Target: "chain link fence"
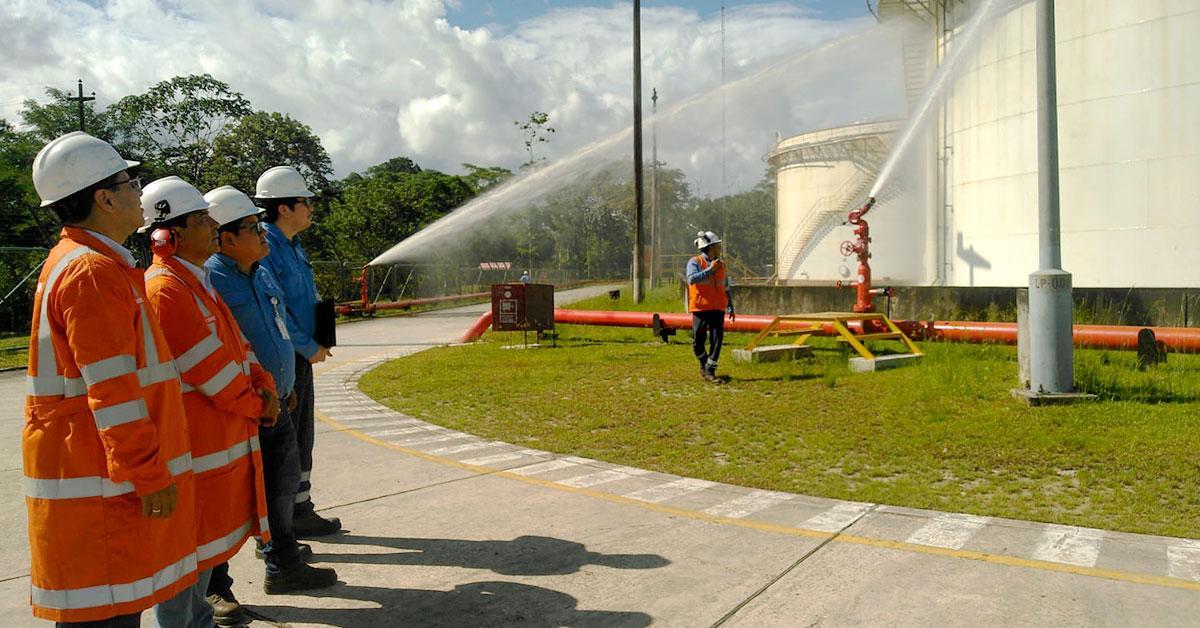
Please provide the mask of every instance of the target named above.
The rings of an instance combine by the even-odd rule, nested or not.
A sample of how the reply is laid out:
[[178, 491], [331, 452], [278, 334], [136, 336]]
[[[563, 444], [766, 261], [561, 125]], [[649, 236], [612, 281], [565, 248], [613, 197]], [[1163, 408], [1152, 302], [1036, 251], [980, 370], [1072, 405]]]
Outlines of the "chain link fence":
[[[386, 302], [399, 300], [487, 292], [492, 284], [518, 281], [523, 269], [513, 266], [506, 270], [483, 270], [478, 266], [468, 267], [426, 264], [399, 264], [386, 266], [367, 267], [368, 302]], [[354, 262], [312, 261], [316, 286], [322, 298], [332, 298], [339, 302], [361, 301], [363, 264]], [[532, 268], [532, 282], [563, 286], [576, 284], [588, 279], [575, 269], [543, 269]]]

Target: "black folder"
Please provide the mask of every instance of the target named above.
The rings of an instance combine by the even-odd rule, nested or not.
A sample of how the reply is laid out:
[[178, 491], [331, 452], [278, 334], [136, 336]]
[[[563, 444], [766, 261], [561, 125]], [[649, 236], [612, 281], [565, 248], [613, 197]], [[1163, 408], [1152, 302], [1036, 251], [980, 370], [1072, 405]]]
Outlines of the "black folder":
[[336, 347], [336, 315], [333, 299], [326, 299], [317, 303], [315, 307], [315, 327], [313, 338], [319, 345], [328, 348]]

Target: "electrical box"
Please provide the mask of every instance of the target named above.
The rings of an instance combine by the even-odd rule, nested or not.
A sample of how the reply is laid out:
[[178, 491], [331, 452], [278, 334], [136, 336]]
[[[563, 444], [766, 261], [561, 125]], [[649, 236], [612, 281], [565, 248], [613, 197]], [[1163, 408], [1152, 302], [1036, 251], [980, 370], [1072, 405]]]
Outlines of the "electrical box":
[[554, 287], [550, 284], [518, 283], [492, 284], [492, 329], [496, 331], [537, 331], [554, 329]]

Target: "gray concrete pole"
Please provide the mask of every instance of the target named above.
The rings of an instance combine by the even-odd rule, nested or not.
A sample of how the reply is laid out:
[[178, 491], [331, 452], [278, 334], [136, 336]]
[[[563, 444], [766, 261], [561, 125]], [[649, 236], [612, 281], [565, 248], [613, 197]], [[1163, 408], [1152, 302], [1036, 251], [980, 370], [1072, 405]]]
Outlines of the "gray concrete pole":
[[660, 231], [661, 223], [658, 204], [657, 165], [657, 102], [658, 98], [656, 88], [652, 88], [652, 120], [651, 124], [652, 134], [652, 162], [650, 172], [650, 257], [649, 262], [650, 268], [648, 285], [652, 291], [657, 285], [657, 276], [661, 274], [661, 235]]
[[1039, 231], [1039, 269], [1029, 277], [1030, 351], [1030, 390], [1034, 393], [1068, 393], [1073, 391], [1072, 298], [1072, 276], [1061, 268], [1061, 243], [1056, 80], [1054, 0], [1037, 0], [1035, 25], [1037, 41]]
[[644, 249], [643, 240], [644, 236], [643, 213], [644, 200], [642, 132], [641, 83], [640, 20], [640, 0], [633, 0], [633, 96], [634, 124], [634, 179], [635, 205], [634, 220], [635, 224], [633, 254], [633, 294], [635, 303], [642, 303], [644, 296], [644, 274], [643, 263]]

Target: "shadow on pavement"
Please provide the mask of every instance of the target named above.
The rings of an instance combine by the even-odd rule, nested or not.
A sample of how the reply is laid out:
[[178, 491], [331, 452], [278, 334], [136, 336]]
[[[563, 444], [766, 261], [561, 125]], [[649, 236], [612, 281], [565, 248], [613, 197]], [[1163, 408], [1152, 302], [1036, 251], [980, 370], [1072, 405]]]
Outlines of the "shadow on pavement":
[[514, 582], [488, 581], [458, 585], [451, 591], [412, 589], [396, 589], [338, 584], [330, 589], [309, 592], [308, 597], [354, 600], [372, 603], [369, 607], [345, 608], [304, 608], [250, 605], [254, 611], [279, 622], [298, 622], [350, 627], [384, 626], [518, 626], [534, 628], [575, 627], [645, 627], [653, 620], [649, 615], [639, 612], [580, 610], [576, 598], [558, 591]]
[[403, 551], [384, 553], [356, 553], [318, 554], [315, 560], [324, 563], [450, 566], [488, 570], [505, 575], [563, 575], [576, 573], [585, 565], [598, 565], [621, 569], [650, 569], [665, 567], [670, 561], [656, 554], [606, 554], [588, 551], [583, 544], [545, 536], [523, 536], [508, 540], [466, 540], [423, 538], [395, 538], [347, 534], [321, 539], [332, 545], [374, 545]]

